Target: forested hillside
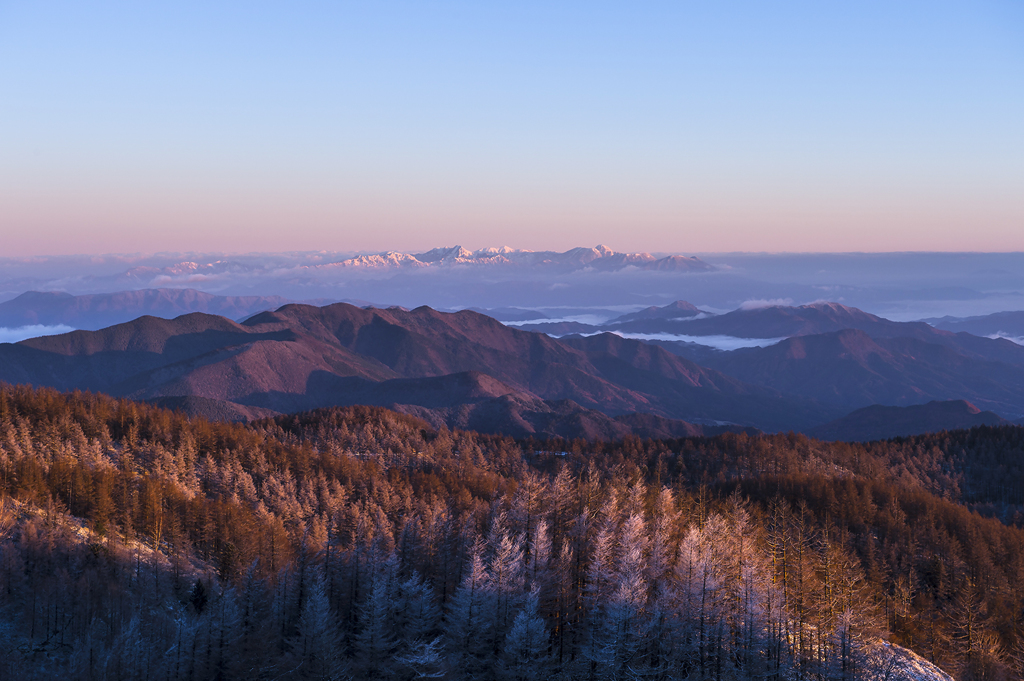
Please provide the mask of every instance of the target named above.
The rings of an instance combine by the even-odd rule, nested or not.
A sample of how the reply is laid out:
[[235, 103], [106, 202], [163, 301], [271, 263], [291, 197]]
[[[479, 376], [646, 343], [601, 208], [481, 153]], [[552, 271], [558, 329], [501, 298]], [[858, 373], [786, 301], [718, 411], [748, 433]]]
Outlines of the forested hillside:
[[158, 408], [96, 395], [1, 386], [0, 408], [0, 677], [108, 679], [553, 678], [582, 679], [939, 679], [910, 675], [928, 665], [878, 643], [881, 637], [909, 648], [961, 679], [1019, 679], [1024, 659], [1024, 533], [1018, 527], [1024, 430], [1014, 427], [987, 428], [864, 445], [824, 443], [793, 435], [615, 441], [528, 440], [432, 429], [421, 421], [379, 408], [337, 408], [241, 424], [212, 423]]

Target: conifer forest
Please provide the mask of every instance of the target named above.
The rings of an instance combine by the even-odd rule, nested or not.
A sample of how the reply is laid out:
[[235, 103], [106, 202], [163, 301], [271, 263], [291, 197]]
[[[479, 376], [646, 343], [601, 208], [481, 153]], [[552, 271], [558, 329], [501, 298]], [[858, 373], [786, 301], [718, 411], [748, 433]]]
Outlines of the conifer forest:
[[551, 679], [915, 679], [904, 670], [927, 660], [957, 680], [1022, 678], [1024, 656], [1024, 427], [986, 427], [863, 444], [826, 443], [790, 434], [602, 442], [524, 439], [432, 428], [422, 421], [377, 407], [333, 408], [241, 424], [210, 422], [125, 399], [7, 385], [0, 388], [0, 679]]

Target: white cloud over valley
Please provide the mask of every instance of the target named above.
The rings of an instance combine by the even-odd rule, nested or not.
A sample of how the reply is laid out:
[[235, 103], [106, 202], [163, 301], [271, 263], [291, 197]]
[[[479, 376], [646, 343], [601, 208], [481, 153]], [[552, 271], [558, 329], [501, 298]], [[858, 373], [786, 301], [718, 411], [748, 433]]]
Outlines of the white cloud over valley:
[[63, 325], [46, 326], [48, 325], [30, 325], [14, 328], [0, 327], [0, 343], [15, 343], [30, 338], [67, 333], [76, 330], [72, 327]]

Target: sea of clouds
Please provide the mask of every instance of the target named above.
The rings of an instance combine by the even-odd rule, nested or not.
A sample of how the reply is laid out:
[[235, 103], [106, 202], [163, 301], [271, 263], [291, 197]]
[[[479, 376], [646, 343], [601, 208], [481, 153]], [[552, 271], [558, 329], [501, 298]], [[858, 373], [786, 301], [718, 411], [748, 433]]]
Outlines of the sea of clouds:
[[680, 335], [661, 333], [648, 334], [638, 333], [627, 333], [616, 331], [611, 332], [626, 338], [642, 340], [675, 341], [693, 343], [706, 346], [725, 351], [730, 351], [745, 348], [770, 346], [780, 342], [786, 338], [744, 338], [721, 335], [698, 336]]

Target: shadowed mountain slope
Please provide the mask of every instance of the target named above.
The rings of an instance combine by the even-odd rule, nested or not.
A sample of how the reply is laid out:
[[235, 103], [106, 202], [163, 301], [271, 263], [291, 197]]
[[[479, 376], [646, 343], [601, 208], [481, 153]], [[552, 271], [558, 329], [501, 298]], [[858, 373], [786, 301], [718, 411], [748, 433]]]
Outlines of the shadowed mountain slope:
[[910, 405], [932, 400], [967, 399], [985, 408], [1012, 415], [1024, 413], [1024, 369], [1014, 365], [966, 356], [946, 346], [905, 337], [875, 338], [860, 330], [846, 330], [838, 332], [790, 338], [769, 347], [744, 349], [707, 357], [709, 365], [745, 382], [771, 387], [779, 391], [850, 409], [875, 404]]
[[840, 419], [807, 431], [808, 435], [824, 440], [865, 441], [888, 439], [901, 436], [906, 437], [945, 430], [964, 429], [985, 425], [990, 426], [1009, 425], [1008, 421], [990, 411], [982, 411], [969, 402], [962, 400], [948, 401], [933, 401], [926, 404], [902, 407], [874, 405], [857, 410]]
[[149, 403], [161, 408], [181, 412], [190, 416], [202, 418], [210, 421], [233, 422], [242, 422], [277, 416], [276, 412], [255, 407], [247, 407], [236, 403], [195, 396], [178, 396], [150, 399]]
[[600, 332], [606, 328], [573, 321], [561, 321], [557, 322], [540, 322], [518, 325], [515, 327], [523, 330], [544, 333], [556, 337], [578, 334], [588, 334]]

